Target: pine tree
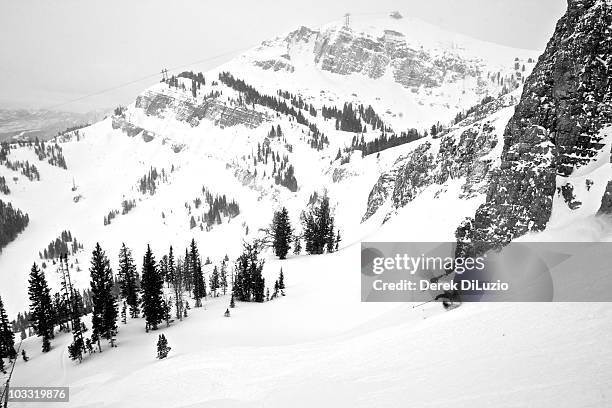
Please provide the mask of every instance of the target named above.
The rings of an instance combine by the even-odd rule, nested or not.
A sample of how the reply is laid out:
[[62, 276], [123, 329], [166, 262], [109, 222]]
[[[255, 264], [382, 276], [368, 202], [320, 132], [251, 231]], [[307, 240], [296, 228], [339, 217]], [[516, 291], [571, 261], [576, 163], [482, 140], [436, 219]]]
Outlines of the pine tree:
[[168, 282], [168, 259], [167, 255], [163, 255], [158, 265], [158, 270], [164, 282]]
[[173, 251], [172, 246], [170, 246], [169, 253], [167, 257], [166, 258], [165, 256], [167, 265], [166, 264], [167, 272], [167, 273], [165, 277], [166, 281], [169, 285], [174, 283], [175, 277], [175, 264]]
[[9, 322], [1, 297], [0, 298], [0, 361], [6, 357], [13, 360], [16, 356], [16, 352], [14, 346], [14, 334]]
[[163, 280], [158, 272], [154, 256], [149, 245], [148, 246], [143, 261], [141, 286], [143, 311], [146, 321], [146, 328], [156, 330], [158, 326], [162, 321], [164, 317], [163, 298]]
[[160, 359], [166, 358], [168, 354], [171, 349], [172, 348], [168, 347], [168, 343], [166, 338], [164, 334], [160, 334], [158, 337], [157, 348], [157, 358]]
[[92, 294], [93, 309], [92, 314], [92, 324], [93, 332], [98, 341], [98, 348], [101, 353], [101, 350], [100, 338], [110, 340], [116, 335], [117, 329], [117, 323], [118, 309], [116, 300], [112, 293], [113, 285], [113, 276], [109, 261], [98, 242], [92, 254], [90, 271], [91, 279], [90, 283]]
[[238, 301], [243, 301], [247, 302], [252, 301], [259, 302], [263, 302], [265, 298], [265, 281], [262, 275], [264, 261], [258, 258], [259, 251], [258, 247], [254, 244], [245, 243], [243, 252], [236, 262], [236, 274], [233, 287], [233, 293]]
[[193, 293], [193, 297], [195, 300], [195, 307], [202, 307], [202, 301], [201, 299], [206, 297], [206, 284], [204, 278], [202, 269], [201, 260], [197, 258], [194, 265], [194, 276]]
[[[310, 254], [320, 254], [324, 253], [325, 249], [329, 249], [330, 242], [334, 240], [334, 220], [331, 214], [328, 196], [324, 196], [321, 201], [320, 205], [307, 213], [302, 213], [303, 234], [306, 244], [306, 252]], [[332, 248], [333, 251], [333, 243]]]
[[50, 339], [54, 337], [53, 331], [54, 327], [54, 317], [52, 313], [52, 301], [46, 279], [43, 272], [41, 272], [35, 262], [31, 269], [29, 280], [29, 288], [28, 290], [30, 302], [30, 312], [32, 325], [38, 336], [42, 337], [43, 344], [42, 351], [47, 353], [50, 349]]
[[301, 253], [302, 247], [301, 242], [301, 238], [298, 236], [294, 236], [293, 240], [294, 244], [294, 252], [293, 250], [294, 255], [298, 255]]
[[170, 246], [168, 257], [168, 266], [169, 280], [173, 287], [175, 295], [175, 302], [176, 318], [182, 321], [183, 315], [182, 309], [183, 307], [183, 293], [182, 295], [183, 287], [183, 279], [182, 272], [183, 268], [178, 263], [175, 265], [173, 250], [172, 246]]
[[81, 299], [77, 291], [72, 286], [70, 274], [67, 261], [67, 254], [60, 255], [59, 266], [61, 273], [61, 279], [62, 288], [69, 315], [72, 328], [73, 337], [73, 341], [68, 348], [70, 359], [82, 361], [83, 353], [85, 351], [85, 343], [83, 339], [83, 325], [80, 320], [81, 314]]
[[203, 275], [200, 256], [194, 239], [192, 239], [190, 246], [189, 258], [188, 262], [193, 273], [193, 298], [195, 299], [196, 303], [195, 307], [201, 307], [202, 305], [201, 299], [206, 296], [206, 286]]
[[278, 288], [283, 296], [285, 295], [284, 293], [285, 285], [284, 280], [284, 276], [282, 268], [281, 268], [278, 281]]
[[121, 320], [123, 324], [127, 324], [127, 304], [125, 301], [122, 303], [121, 316]]
[[271, 228], [272, 238], [272, 244], [276, 255], [281, 259], [285, 259], [290, 247], [290, 244], [292, 239], [293, 233], [289, 218], [288, 211], [284, 206], [280, 211], [275, 212]]
[[335, 245], [336, 237], [334, 233], [334, 221], [333, 217], [330, 217], [330, 222], [329, 222], [327, 230], [326, 243], [327, 252], [330, 253], [334, 252], [335, 248]]
[[120, 292], [121, 296], [126, 302], [129, 307], [130, 313], [130, 317], [137, 318], [140, 312], [139, 307], [138, 282], [138, 275], [131, 251], [125, 244], [122, 244], [119, 255], [119, 274]]
[[189, 260], [189, 251], [186, 247], [185, 252], [185, 254], [183, 264], [183, 269], [184, 285], [185, 289], [187, 292], [191, 292], [193, 284], [193, 274]]
[[216, 297], [217, 295], [217, 290], [219, 289], [220, 283], [219, 272], [217, 266], [215, 265], [209, 281], [209, 287], [211, 292], [211, 296]]
[[68, 332], [69, 330], [67, 323], [70, 317], [69, 309], [66, 300], [61, 297], [60, 293], [55, 293], [53, 296], [53, 306], [55, 313], [56, 320], [55, 324], [59, 326], [60, 331]]
[[235, 308], [235, 305], [234, 294], [232, 293], [230, 301], [230, 303], [229, 307], [231, 308]]
[[81, 343], [72, 342], [68, 347], [69, 357], [73, 360], [77, 360], [77, 358], [80, 362], [82, 359], [82, 348], [80, 344]]
[[227, 275], [227, 267], [226, 260], [224, 259], [221, 264], [220, 277], [220, 287], [223, 291], [223, 295], [226, 295], [228, 286]]
[[172, 299], [171, 297], [168, 299], [164, 297], [163, 304], [164, 315], [164, 319], [166, 323], [166, 327], [169, 327], [171, 318]]
[[273, 299], [277, 297], [278, 297], [279, 289], [279, 284], [278, 280], [276, 280], [274, 286], [274, 291], [272, 296], [272, 300]]

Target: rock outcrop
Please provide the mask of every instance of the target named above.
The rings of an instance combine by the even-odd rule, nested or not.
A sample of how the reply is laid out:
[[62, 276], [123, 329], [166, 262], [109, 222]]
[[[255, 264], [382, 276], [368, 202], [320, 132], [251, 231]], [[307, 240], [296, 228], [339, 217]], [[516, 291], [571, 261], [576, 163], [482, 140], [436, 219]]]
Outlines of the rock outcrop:
[[601, 205], [598, 211], [598, 215], [606, 214], [608, 215], [612, 215], [612, 180], [607, 183], [607, 185], [604, 194], [601, 201]]
[[261, 113], [243, 106], [229, 106], [215, 98], [209, 98], [199, 103], [195, 103], [192, 99], [152, 90], [149, 90], [137, 97], [135, 106], [144, 110], [147, 115], [162, 117], [171, 115], [178, 120], [186, 122], [195, 127], [204, 119], [214, 122], [216, 126], [227, 127], [238, 125], [244, 125], [251, 128], [257, 127], [265, 120], [265, 116]]
[[550, 218], [557, 176], [568, 176], [576, 169], [592, 162], [603, 148], [601, 129], [612, 122], [612, 78], [610, 68], [612, 64], [612, 3], [608, 0], [569, 0], [567, 12], [559, 21], [552, 37], [530, 76], [526, 80], [521, 99], [505, 130], [501, 167], [493, 175], [487, 193], [487, 202], [476, 211], [474, 218], [466, 220], [457, 230], [458, 252], [481, 252], [493, 247], [499, 247], [528, 232], [543, 230]]
[[[481, 61], [462, 57], [452, 52], [434, 52], [418, 48], [414, 48], [409, 45], [404, 34], [387, 28], [379, 37], [357, 32], [345, 27], [335, 27], [319, 32], [306, 27], [302, 27], [290, 33], [282, 42], [287, 48], [288, 53], [274, 59], [257, 60], [253, 63], [263, 69], [292, 72], [296, 69], [290, 62], [289, 51], [296, 46], [310, 45], [313, 60], [322, 70], [343, 75], [359, 73], [374, 79], [380, 78], [389, 71], [397, 83], [409, 88], [417, 88], [422, 86], [426, 88], [438, 87], [447, 82], [453, 82], [468, 77], [480, 77], [482, 73]], [[280, 43], [264, 42], [262, 47], [278, 45]]]
[[[400, 209], [413, 200], [426, 188], [435, 184], [442, 185], [450, 180], [464, 179], [461, 189], [460, 198], [469, 198], [479, 193], [483, 194], [488, 184], [491, 171], [495, 168], [494, 159], [490, 154], [498, 144], [500, 137], [493, 122], [493, 117], [475, 121], [476, 115], [487, 109], [476, 111], [453, 129], [440, 138], [412, 142], [417, 145], [411, 152], [399, 158], [389, 170], [381, 175], [369, 194], [367, 208], [362, 220], [366, 220], [379, 210], [387, 201], [391, 199], [391, 209]], [[496, 111], [507, 106], [497, 100], [490, 103], [488, 108]], [[511, 100], [509, 96], [503, 99]]]

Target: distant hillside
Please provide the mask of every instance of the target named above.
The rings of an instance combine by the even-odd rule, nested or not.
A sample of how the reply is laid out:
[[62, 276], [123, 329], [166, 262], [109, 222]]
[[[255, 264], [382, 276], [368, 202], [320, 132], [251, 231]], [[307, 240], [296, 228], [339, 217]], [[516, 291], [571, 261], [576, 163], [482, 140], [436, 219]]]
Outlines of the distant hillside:
[[43, 110], [11, 109], [0, 109], [0, 142], [12, 140], [33, 140], [37, 138], [41, 140], [47, 140], [57, 135], [57, 133], [72, 127], [94, 122], [100, 119], [104, 116], [100, 111], [96, 112], [80, 113]]

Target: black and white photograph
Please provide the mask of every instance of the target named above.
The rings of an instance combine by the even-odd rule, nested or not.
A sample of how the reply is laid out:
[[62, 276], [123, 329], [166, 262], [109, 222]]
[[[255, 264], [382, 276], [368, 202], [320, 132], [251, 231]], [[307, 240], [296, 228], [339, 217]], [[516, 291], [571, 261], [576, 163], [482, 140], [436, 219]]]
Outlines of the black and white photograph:
[[612, 408], [612, 0], [346, 0], [322, 1], [0, 0], [0, 408], [397, 408]]

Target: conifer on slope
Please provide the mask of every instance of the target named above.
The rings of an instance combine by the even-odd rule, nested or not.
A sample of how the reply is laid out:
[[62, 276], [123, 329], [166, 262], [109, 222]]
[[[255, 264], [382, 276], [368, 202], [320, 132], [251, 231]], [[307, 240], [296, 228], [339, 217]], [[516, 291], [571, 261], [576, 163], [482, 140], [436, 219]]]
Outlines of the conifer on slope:
[[0, 298], [0, 359], [6, 357], [13, 360], [16, 356], [16, 352], [14, 346], [14, 334], [11, 328], [1, 297]]
[[293, 238], [293, 233], [287, 209], [284, 207], [274, 214], [271, 230], [273, 242], [272, 243], [275, 253], [280, 259], [285, 259], [290, 248], [290, 244]]
[[112, 293], [113, 285], [113, 276], [109, 261], [98, 242], [92, 254], [90, 270], [91, 279], [90, 283], [92, 294], [92, 301], [93, 305], [92, 316], [92, 325], [93, 333], [98, 343], [98, 347], [101, 352], [100, 338], [110, 340], [116, 336], [117, 330], [117, 326], [118, 308], [116, 300]]
[[156, 330], [158, 326], [164, 319], [163, 290], [163, 279], [158, 272], [154, 256], [149, 245], [143, 259], [141, 287], [142, 297], [142, 309], [146, 322], [147, 331], [150, 329]]
[[135, 263], [132, 256], [131, 250], [124, 243], [120, 249], [119, 260], [119, 272], [120, 292], [121, 296], [126, 302], [129, 307], [130, 313], [130, 317], [137, 318], [140, 312], [139, 307], [138, 284], [138, 275]]
[[29, 294], [31, 319], [32, 325], [36, 332], [42, 339], [42, 351], [47, 352], [51, 349], [50, 341], [54, 336], [54, 323], [55, 319], [53, 313], [52, 301], [46, 279], [44, 274], [34, 262], [31, 270], [29, 280], [29, 287], [28, 292]]

